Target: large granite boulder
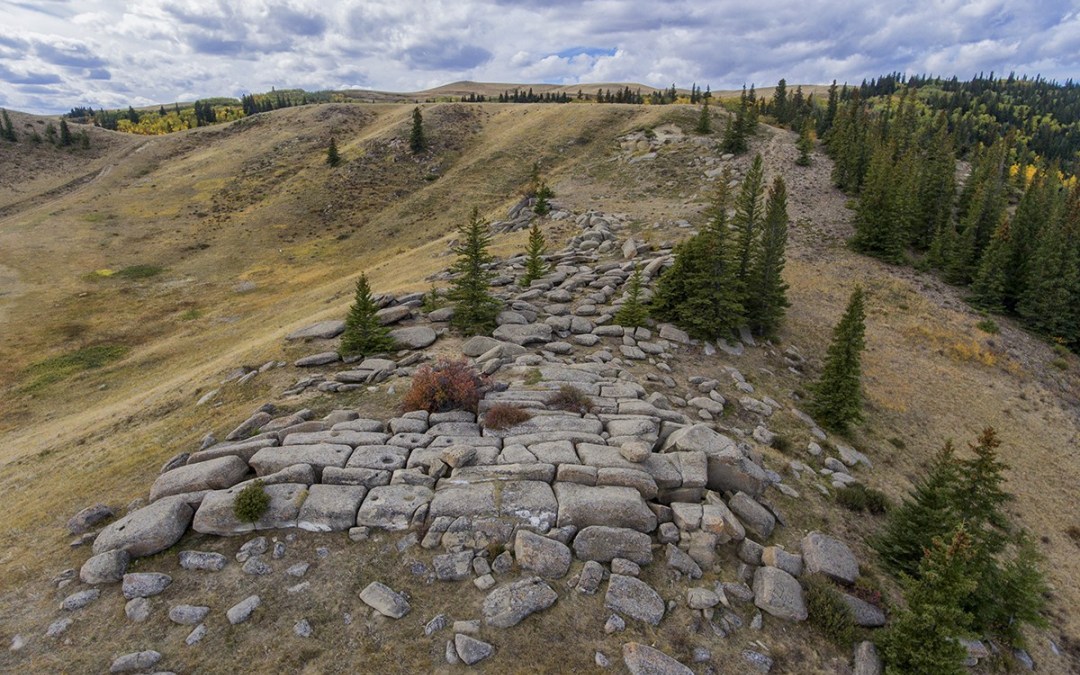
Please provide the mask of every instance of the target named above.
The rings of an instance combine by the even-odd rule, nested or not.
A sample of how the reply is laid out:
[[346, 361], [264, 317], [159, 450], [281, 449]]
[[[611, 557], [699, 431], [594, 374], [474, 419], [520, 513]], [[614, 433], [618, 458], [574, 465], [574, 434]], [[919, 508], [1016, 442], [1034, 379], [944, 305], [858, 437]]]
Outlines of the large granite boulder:
[[270, 499], [269, 507], [262, 517], [254, 523], [241, 521], [234, 512], [235, 499], [244, 486], [239, 485], [227, 490], [210, 492], [204, 498], [194, 518], [193, 529], [199, 533], [226, 536], [237, 535], [259, 530], [296, 527], [300, 509], [308, 494], [308, 485], [292, 483], [271, 484], [263, 487]]
[[859, 577], [859, 569], [858, 562], [848, 546], [839, 540], [819, 532], [811, 532], [804, 537], [801, 544], [805, 569], [810, 574], [821, 573], [839, 582], [850, 585]]
[[244, 479], [250, 469], [247, 463], [235, 454], [179, 467], [160, 475], [155, 481], [150, 492], [150, 501], [156, 501], [163, 497], [206, 490], [217, 490], [229, 488]]
[[573, 542], [574, 554], [580, 559], [607, 563], [616, 558], [623, 558], [640, 565], [652, 563], [651, 538], [647, 534], [631, 529], [595, 525], [586, 527], [579, 532]]
[[530, 615], [554, 605], [559, 595], [545, 582], [537, 577], [527, 578], [496, 588], [489, 593], [483, 604], [483, 614], [485, 622], [489, 625], [498, 628], [506, 628], [515, 625]]
[[776, 567], [763, 566], [756, 569], [753, 586], [755, 605], [764, 611], [779, 618], [794, 621], [804, 621], [808, 615], [802, 587], [796, 579], [786, 572]]
[[633, 488], [618, 486], [602, 486], [594, 487], [571, 483], [556, 483], [554, 487], [555, 496], [558, 502], [558, 515], [557, 526], [562, 527], [571, 525], [582, 528], [592, 525], [602, 525], [628, 528], [643, 532], [651, 532], [656, 528], [657, 522], [656, 516], [647, 506], [638, 491]]
[[93, 544], [93, 552], [97, 554], [116, 549], [123, 549], [133, 557], [149, 556], [169, 548], [181, 538], [192, 521], [194, 511], [185, 500], [183, 494], [160, 499], [119, 519], [103, 529]]

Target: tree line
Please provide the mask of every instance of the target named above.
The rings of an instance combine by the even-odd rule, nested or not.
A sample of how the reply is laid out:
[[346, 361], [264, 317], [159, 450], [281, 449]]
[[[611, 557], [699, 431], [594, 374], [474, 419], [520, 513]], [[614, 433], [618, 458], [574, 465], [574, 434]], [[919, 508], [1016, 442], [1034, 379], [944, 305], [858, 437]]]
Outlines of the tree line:
[[20, 132], [16, 130], [7, 109], [0, 109], [0, 140], [12, 143], [17, 143], [24, 140], [34, 144], [47, 143], [56, 147], [88, 149], [91, 145], [89, 134], [83, 129], [73, 132], [65, 120], [61, 118], [58, 127], [51, 119], [45, 125], [43, 134], [33, 127], [29, 132]]

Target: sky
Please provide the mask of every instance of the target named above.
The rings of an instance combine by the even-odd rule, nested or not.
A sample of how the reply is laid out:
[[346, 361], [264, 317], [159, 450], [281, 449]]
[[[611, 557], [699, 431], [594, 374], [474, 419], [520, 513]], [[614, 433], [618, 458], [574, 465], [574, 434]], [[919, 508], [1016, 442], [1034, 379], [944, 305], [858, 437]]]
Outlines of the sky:
[[416, 91], [456, 81], [573, 84], [603, 82], [635, 82], [656, 87], [708, 85], [714, 90], [773, 85], [782, 77], [791, 83], [857, 82], [894, 71], [970, 78], [980, 72], [1035, 74], [1061, 81], [1080, 76], [1080, 0], [603, 0], [30, 0], [0, 0], [0, 107], [38, 113], [60, 113], [78, 105], [109, 108], [146, 105], [288, 88]]

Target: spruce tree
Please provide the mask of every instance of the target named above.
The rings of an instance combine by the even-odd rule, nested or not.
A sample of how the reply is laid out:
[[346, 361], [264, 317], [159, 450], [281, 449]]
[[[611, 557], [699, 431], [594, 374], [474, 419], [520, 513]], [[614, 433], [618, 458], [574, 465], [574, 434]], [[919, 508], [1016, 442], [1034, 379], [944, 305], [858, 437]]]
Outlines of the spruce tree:
[[924, 134], [920, 145], [924, 153], [920, 162], [917, 191], [919, 213], [913, 224], [909, 237], [910, 243], [916, 248], [924, 251], [930, 248], [935, 234], [950, 223], [955, 201], [955, 182], [956, 162], [952, 137], [948, 131], [948, 117], [942, 112]]
[[709, 99], [704, 99], [697, 123], [695, 128], [695, 132], [702, 135], [706, 135], [710, 134], [712, 130], [711, 125], [711, 117], [709, 109]]
[[0, 109], [0, 138], [12, 142], [17, 142], [17, 136], [11, 119], [6, 109]]
[[341, 158], [337, 147], [335, 138], [331, 137], [327, 150], [326, 161], [327, 164], [332, 167], [337, 167], [341, 162]]
[[796, 145], [799, 154], [795, 162], [799, 166], [810, 166], [812, 161], [811, 156], [814, 146], [812, 124], [808, 117], [801, 128], [799, 136]]
[[618, 325], [626, 327], [639, 327], [644, 325], [649, 314], [642, 296], [642, 273], [639, 266], [635, 266], [634, 271], [629, 280], [625, 298], [620, 308], [614, 316], [614, 322]]
[[1080, 343], [1080, 186], [1074, 186], [1070, 192], [1065, 210], [1045, 224], [1037, 240], [1029, 276], [1017, 310], [1036, 331], [1074, 347]]
[[744, 303], [749, 326], [756, 335], [774, 338], [789, 302], [786, 297], [787, 284], [783, 280], [782, 275], [785, 264], [785, 251], [787, 239], [787, 225], [786, 186], [782, 177], [776, 176], [770, 188], [765, 208], [765, 216], [760, 241], [755, 252], [750, 277]]
[[973, 618], [960, 606], [960, 600], [976, 588], [977, 581], [970, 573], [971, 539], [961, 526], [945, 538], [936, 538], [920, 562], [917, 576], [903, 578], [907, 607], [898, 612], [878, 639], [887, 673], [906, 673], [932, 675], [960, 675], [966, 672], [963, 661], [967, 650], [955, 639], [968, 633]]
[[526, 252], [526, 270], [520, 281], [520, 286], [529, 287], [533, 281], [542, 277], [548, 272], [548, 266], [543, 257], [546, 252], [546, 241], [537, 221], [534, 221], [531, 227]]
[[414, 154], [418, 154], [427, 149], [427, 143], [424, 132], [422, 115], [419, 107], [415, 107], [412, 113], [412, 124], [409, 142], [410, 149]]
[[503, 304], [490, 294], [490, 282], [495, 274], [487, 267], [495, 260], [487, 250], [491, 238], [486, 223], [479, 218], [478, 209], [474, 207], [468, 222], [457, 229], [462, 242], [452, 250], [458, 256], [450, 271], [455, 275], [448, 296], [456, 309], [450, 324], [470, 335], [486, 333], [495, 328], [495, 319]]
[[864, 348], [865, 317], [863, 289], [857, 285], [851, 296], [845, 313], [834, 330], [833, 339], [828, 349], [822, 376], [813, 387], [811, 410], [813, 415], [826, 426], [838, 430], [843, 430], [850, 424], [862, 419], [861, 370], [861, 353]]
[[72, 143], [72, 135], [65, 119], [61, 119], [59, 127], [59, 142], [62, 147], [69, 147]]
[[346, 320], [346, 326], [342, 336], [339, 352], [342, 356], [364, 356], [394, 350], [395, 344], [386, 327], [381, 325], [376, 315], [378, 309], [373, 300], [366, 274], [361, 274], [356, 284], [354, 300]]
[[977, 306], [992, 312], [1004, 312], [1006, 308], [1006, 298], [1008, 290], [1008, 280], [1013, 254], [1013, 245], [1009, 220], [1003, 220], [991, 239], [990, 243], [982, 258], [979, 268], [972, 286], [972, 300]]
[[781, 78], [775, 87], [774, 94], [771, 104], [771, 111], [779, 126], [783, 126], [790, 122], [790, 115], [786, 87], [786, 80]]
[[[735, 203], [735, 212], [732, 222], [736, 234], [737, 280], [744, 294], [749, 287], [754, 253], [758, 245], [764, 213], [763, 203], [765, 191], [763, 161], [761, 155], [757, 153], [740, 187], [740, 191]], [[742, 305], [746, 305], [744, 295]]]
[[543, 216], [548, 214], [551, 211], [550, 200], [554, 195], [553, 190], [541, 179], [535, 193], [535, 202], [533, 210], [536, 215]]

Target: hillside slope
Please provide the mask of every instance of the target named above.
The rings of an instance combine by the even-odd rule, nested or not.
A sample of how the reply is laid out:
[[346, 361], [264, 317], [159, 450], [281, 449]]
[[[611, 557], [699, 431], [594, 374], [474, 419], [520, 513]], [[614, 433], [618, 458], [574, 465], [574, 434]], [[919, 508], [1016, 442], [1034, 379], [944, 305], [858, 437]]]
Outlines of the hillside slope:
[[[17, 280], [18, 293], [3, 297], [2, 380], [9, 383], [0, 412], [0, 462], [8, 525], [0, 540], [0, 602], [29, 624], [56, 593], [46, 579], [86, 557], [68, 549], [62, 525], [77, 509], [100, 500], [119, 506], [144, 492], [167, 457], [196, 448], [205, 432], [220, 433], [296, 380], [287, 369], [272, 370], [241, 387], [219, 384], [232, 369], [302, 355], [279, 341], [298, 325], [344, 315], [354, 274], [366, 269], [377, 291], [426, 290], [426, 276], [445, 268], [451, 231], [474, 205], [492, 219], [514, 204], [534, 162], [540, 162], [561, 206], [577, 214], [592, 209], [626, 214], [629, 234], [649, 246], [684, 236], [678, 220], [699, 223], [710, 186], [704, 172], [726, 162], [743, 172], [750, 158], [722, 160], [707, 140], [687, 136], [697, 112], [690, 107], [466, 105], [448, 104], [424, 108], [433, 149], [420, 159], [408, 154], [405, 141], [411, 106], [324, 106], [283, 110], [240, 123], [152, 139], [95, 181], [40, 205], [27, 204], [0, 222], [0, 271]], [[850, 230], [844, 197], [830, 186], [824, 156], [808, 169], [796, 167], [792, 134], [766, 128], [752, 146], [764, 155], [767, 172], [787, 177], [793, 226], [786, 276], [792, 304], [781, 338], [818, 362], [853, 283], [862, 282], [870, 292], [864, 381], [870, 421], [853, 439], [876, 463], [867, 482], [897, 499], [943, 439], [970, 440], [986, 424], [1000, 429], [1018, 518], [1042, 539], [1054, 592], [1052, 638], [1059, 647], [1076, 649], [1079, 566], [1068, 530], [1080, 509], [1074, 489], [1080, 470], [1075, 358], [1063, 374], [1047, 369], [1054, 356], [1049, 347], [1006, 324], [999, 336], [986, 336], [955, 291], [932, 279], [855, 255], [843, 243]], [[45, 359], [96, 346], [121, 347], [120, 357], [100, 368], [62, 373], [50, 384]], [[857, 540], [875, 528], [874, 520], [824, 507], [793, 515], [798, 527], [822, 525]], [[755, 351], [737, 366], [773, 397], [786, 401], [800, 384]], [[393, 407], [396, 396], [382, 390], [350, 399], [305, 398], [308, 408], [355, 405], [375, 416]], [[677, 375], [722, 376], [728, 361], [690, 358], [679, 363]], [[1031, 650], [1044, 663], [1070, 668], [1039, 635]], [[324, 165], [325, 146], [333, 135], [347, 162], [336, 170]], [[157, 274], [132, 278], [94, 273], [140, 266], [161, 268]], [[655, 150], [625, 135], [644, 128], [665, 139]], [[498, 253], [518, 252], [523, 240], [521, 233], [497, 237]], [[201, 394], [222, 387], [216, 408], [194, 406]], [[569, 224], [555, 223], [549, 235], [556, 241], [573, 233]]]

